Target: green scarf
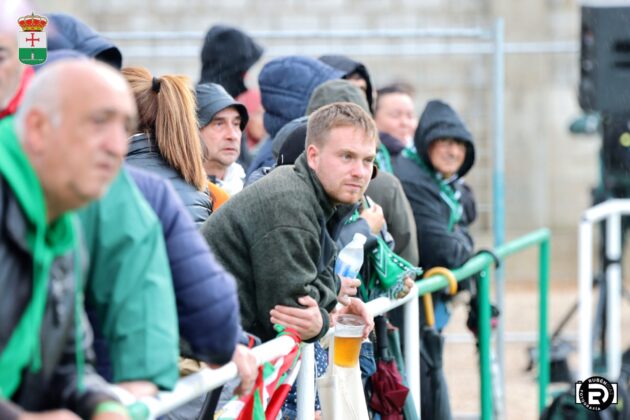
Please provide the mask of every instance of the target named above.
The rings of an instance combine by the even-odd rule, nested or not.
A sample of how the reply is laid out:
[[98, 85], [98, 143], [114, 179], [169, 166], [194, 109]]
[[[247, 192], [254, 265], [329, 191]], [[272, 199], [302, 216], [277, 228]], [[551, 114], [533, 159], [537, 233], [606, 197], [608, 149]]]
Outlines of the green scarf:
[[418, 154], [415, 148], [406, 148], [402, 151], [402, 155], [416, 163], [420, 168], [429, 174], [439, 187], [440, 191], [440, 196], [450, 209], [448, 228], [449, 232], [452, 232], [454, 227], [461, 219], [463, 212], [462, 206], [459, 201], [459, 194], [446, 179], [443, 178], [441, 174], [435, 171], [431, 171], [422, 160]]
[[40, 331], [46, 304], [50, 266], [56, 257], [64, 254], [73, 248], [75, 243], [75, 235], [71, 215], [66, 213], [49, 225], [47, 221], [45, 200], [42, 188], [35, 172], [21, 147], [13, 129], [12, 118], [6, 118], [0, 122], [0, 176], [4, 178], [13, 192], [27, 220], [29, 227], [26, 239], [33, 258], [32, 296], [0, 357], [0, 398], [10, 398], [20, 385], [23, 370], [29, 368], [33, 373], [41, 369], [40, 339]]
[[393, 174], [393, 170], [391, 162], [391, 156], [385, 145], [382, 143], [378, 146], [375, 160], [379, 170], [381, 170]]

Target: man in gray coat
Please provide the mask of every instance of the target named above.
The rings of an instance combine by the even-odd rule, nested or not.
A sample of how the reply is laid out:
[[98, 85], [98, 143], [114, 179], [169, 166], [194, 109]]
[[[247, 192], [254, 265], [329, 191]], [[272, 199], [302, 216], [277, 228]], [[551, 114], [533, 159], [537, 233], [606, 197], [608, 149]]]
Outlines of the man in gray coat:
[[[322, 108], [310, 116], [307, 131], [306, 150], [297, 160], [295, 164], [276, 168], [271, 173], [229, 200], [200, 229], [223, 266], [234, 275], [237, 281], [243, 327], [266, 341], [276, 336], [272, 324], [279, 324], [295, 330], [304, 341], [315, 341], [327, 332], [330, 322], [329, 313], [333, 312], [338, 296], [353, 295], [352, 291], [340, 289], [340, 279], [333, 273], [336, 251], [334, 238], [343, 220], [344, 209], [360, 200], [371, 178], [376, 149], [377, 131], [371, 117], [357, 105], [346, 103], [336, 103]], [[372, 328], [373, 322], [364, 305], [358, 298], [343, 299], [347, 305], [337, 312], [358, 314], [366, 319], [365, 335]]]

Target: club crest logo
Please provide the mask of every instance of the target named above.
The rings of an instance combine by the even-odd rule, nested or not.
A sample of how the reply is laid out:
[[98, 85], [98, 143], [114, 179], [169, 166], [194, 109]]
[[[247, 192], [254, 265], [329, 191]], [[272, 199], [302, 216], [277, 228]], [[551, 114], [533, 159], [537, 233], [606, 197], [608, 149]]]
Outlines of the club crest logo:
[[47, 57], [47, 44], [46, 33], [43, 31], [49, 21], [46, 17], [32, 13], [32, 14], [18, 18], [17, 22], [21, 29], [18, 33], [18, 40], [19, 58], [20, 62], [29, 65], [36, 65], [44, 63]]

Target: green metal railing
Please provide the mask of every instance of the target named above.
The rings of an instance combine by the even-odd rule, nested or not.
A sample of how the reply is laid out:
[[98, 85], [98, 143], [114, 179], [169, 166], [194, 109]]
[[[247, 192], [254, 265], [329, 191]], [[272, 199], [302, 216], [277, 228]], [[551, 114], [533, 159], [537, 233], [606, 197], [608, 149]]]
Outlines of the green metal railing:
[[[460, 281], [480, 272], [478, 288], [479, 298], [478, 319], [481, 393], [481, 420], [487, 420], [492, 419], [492, 383], [490, 350], [491, 340], [490, 279], [487, 272], [495, 262], [493, 256], [489, 253], [480, 253], [469, 260], [461, 267], [452, 271], [456, 279]], [[547, 313], [549, 277], [550, 243], [551, 236], [549, 229], [540, 229], [516, 239], [494, 249], [493, 253], [502, 261], [506, 257], [539, 244], [539, 291], [540, 295], [539, 306], [539, 413], [543, 410], [546, 404], [546, 397], [549, 380], [549, 340], [547, 328]], [[416, 282], [419, 296], [445, 288], [449, 283], [443, 275], [435, 275]]]

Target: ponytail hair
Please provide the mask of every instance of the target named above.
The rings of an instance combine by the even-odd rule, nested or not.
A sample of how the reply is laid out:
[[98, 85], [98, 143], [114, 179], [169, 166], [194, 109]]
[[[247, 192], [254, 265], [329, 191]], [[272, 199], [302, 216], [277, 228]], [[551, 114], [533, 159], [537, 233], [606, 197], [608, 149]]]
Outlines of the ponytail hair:
[[160, 153], [171, 167], [179, 171], [187, 183], [195, 186], [199, 190], [204, 192], [207, 187], [206, 174], [203, 166], [202, 149], [196, 114], [196, 105], [195, 98], [189, 84], [189, 80], [186, 76], [166, 75], [159, 78], [153, 77], [147, 69], [142, 67], [129, 67], [122, 69], [122, 73], [130, 85], [136, 100], [139, 117], [139, 130], [153, 136]]

